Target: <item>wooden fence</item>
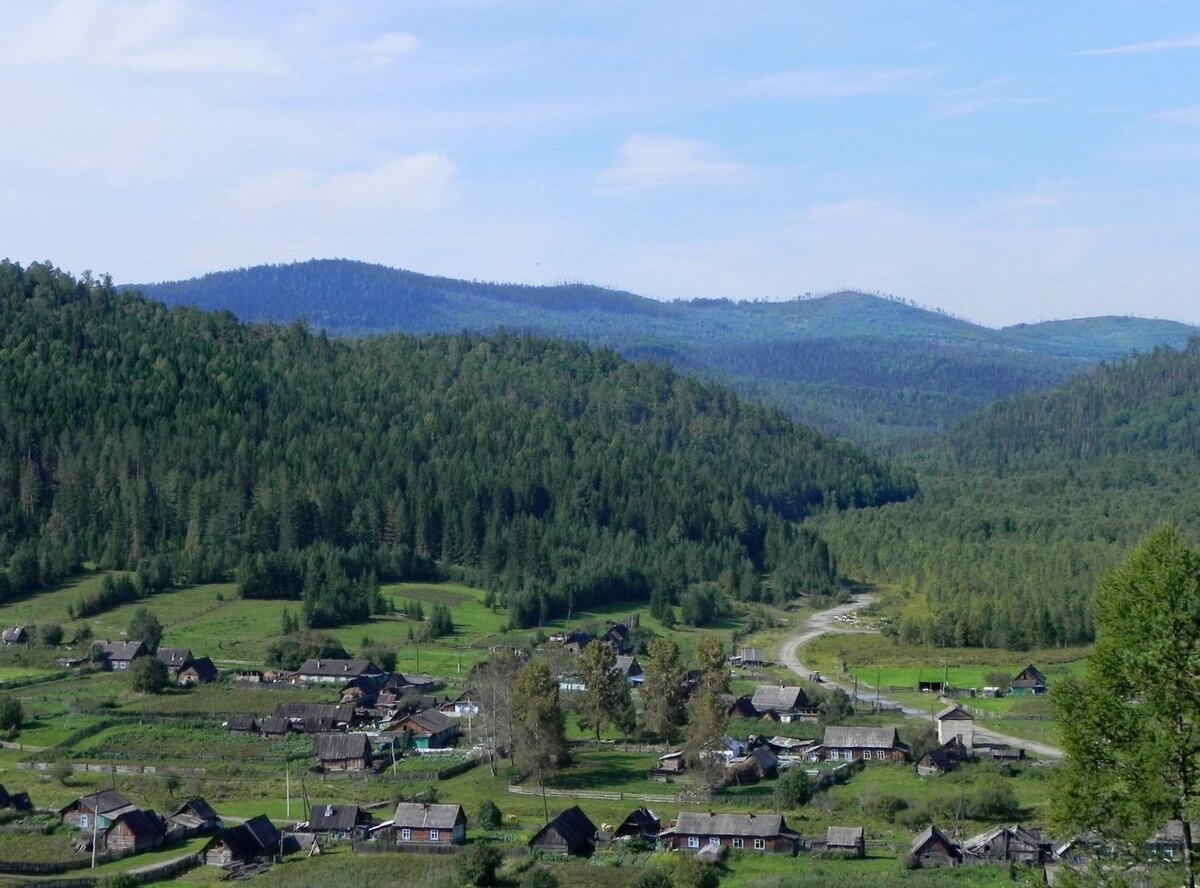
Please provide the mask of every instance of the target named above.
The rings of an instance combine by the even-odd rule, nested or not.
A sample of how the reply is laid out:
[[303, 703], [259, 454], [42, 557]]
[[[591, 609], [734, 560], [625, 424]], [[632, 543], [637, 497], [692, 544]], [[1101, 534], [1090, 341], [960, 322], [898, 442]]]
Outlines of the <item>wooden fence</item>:
[[617, 801], [630, 800], [662, 804], [694, 804], [710, 801], [711, 794], [703, 792], [692, 792], [669, 795], [660, 795], [580, 790], [571, 790], [530, 788], [509, 784], [506, 790], [512, 794], [531, 796], [542, 796], [557, 798], [569, 798]]

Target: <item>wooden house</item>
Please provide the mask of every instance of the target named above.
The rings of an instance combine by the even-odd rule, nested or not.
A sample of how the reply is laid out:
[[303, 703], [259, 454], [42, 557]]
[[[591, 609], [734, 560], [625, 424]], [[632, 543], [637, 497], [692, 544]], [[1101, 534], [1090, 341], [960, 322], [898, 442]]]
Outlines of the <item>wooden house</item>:
[[260, 732], [260, 727], [259, 722], [254, 716], [246, 714], [235, 714], [229, 716], [225, 723], [226, 729], [232, 733], [252, 733], [256, 734]]
[[935, 719], [939, 744], [946, 744], [953, 738], [957, 739], [965, 749], [970, 749], [973, 744], [974, 736], [974, 720], [972, 716], [958, 705], [949, 705], [936, 714]]
[[0, 639], [4, 645], [19, 645], [28, 644], [30, 640], [30, 635], [26, 627], [12, 627], [3, 630]]
[[758, 719], [760, 715], [749, 696], [741, 696], [734, 699], [725, 712], [731, 718], [737, 718]]
[[963, 854], [958, 845], [946, 836], [935, 825], [930, 825], [913, 839], [910, 848], [910, 853], [917, 866], [926, 868], [959, 866], [963, 861]]
[[347, 703], [331, 704], [286, 702], [277, 704], [274, 716], [286, 718], [293, 723], [294, 728], [305, 733], [313, 733], [326, 732], [338, 729], [344, 730], [356, 726], [363, 720], [359, 717], [353, 704]]
[[462, 806], [454, 804], [424, 804], [403, 802], [397, 805], [392, 821], [395, 843], [399, 845], [439, 845], [461, 845], [466, 843], [467, 818]]
[[640, 807], [630, 813], [615, 829], [612, 834], [614, 839], [621, 840], [638, 839], [653, 844], [661, 829], [661, 820], [651, 809]]
[[167, 818], [168, 840], [212, 833], [221, 827], [221, 821], [215, 810], [202, 798], [195, 798], [187, 801], [172, 812]]
[[535, 834], [528, 844], [531, 850], [577, 856], [589, 856], [594, 852], [597, 834], [597, 828], [578, 806], [574, 806], [562, 812]]
[[1047, 693], [1047, 684], [1045, 676], [1033, 665], [1027, 665], [1012, 681], [1010, 685], [1010, 696], [1040, 696]]
[[345, 683], [355, 678], [370, 675], [385, 675], [385, 671], [366, 660], [336, 659], [318, 659], [314, 658], [306, 661], [293, 675], [293, 681], [309, 683]]
[[1005, 826], [1001, 825], [967, 839], [962, 843], [961, 850], [965, 861], [976, 863], [996, 864], [1007, 863], [1022, 863], [1030, 865], [1040, 865], [1045, 863], [1052, 853], [1049, 843], [1043, 842], [1040, 836], [1018, 826]]
[[955, 735], [946, 743], [926, 753], [918, 762], [916, 766], [916, 771], [919, 776], [935, 776], [947, 773], [954, 770], [961, 764], [969, 759], [970, 754]]
[[[1184, 860], [1184, 839], [1183, 820], [1173, 819], [1168, 821], [1146, 841], [1146, 848], [1147, 856], [1161, 860], [1180, 861]], [[1197, 831], [1197, 826], [1193, 823], [1190, 828], [1190, 833], [1194, 836], [1200, 835]]]
[[582, 631], [576, 631], [565, 636], [562, 645], [565, 650], [575, 655], [581, 654], [584, 648], [593, 641], [593, 636], [586, 632]]
[[683, 752], [678, 751], [669, 753], [659, 757], [654, 768], [649, 775], [651, 779], [662, 780], [669, 782], [686, 771], [686, 761]]
[[183, 686], [190, 686], [215, 682], [219, 677], [219, 671], [209, 657], [200, 657], [192, 660], [186, 665], [180, 669], [177, 675], [177, 682]]
[[70, 804], [59, 810], [59, 815], [64, 823], [86, 831], [101, 831], [107, 829], [119, 815], [138, 808], [119, 793], [111, 789], [80, 797]]
[[849, 827], [831, 826], [827, 828], [824, 846], [825, 853], [848, 857], [865, 858], [865, 832], [863, 827]]
[[124, 854], [140, 853], [157, 849], [166, 843], [167, 827], [163, 819], [152, 811], [134, 808], [117, 814], [108, 827], [103, 830], [102, 836], [99, 840], [105, 850], [111, 853]]
[[616, 661], [615, 670], [622, 675], [630, 685], [639, 686], [643, 683], [644, 679], [643, 670], [635, 655], [617, 655]]
[[783, 816], [778, 814], [727, 814], [680, 812], [673, 825], [659, 834], [660, 842], [665, 849], [694, 852], [710, 847], [752, 850], [768, 853], [794, 854], [798, 848], [800, 839], [799, 835], [787, 829]]
[[752, 666], [762, 666], [765, 662], [761, 650], [757, 648], [742, 648], [738, 653], [731, 658], [732, 665], [745, 667]]
[[259, 730], [263, 736], [276, 739], [281, 738], [287, 735], [292, 731], [293, 727], [291, 720], [287, 718], [278, 716], [272, 716], [263, 718], [258, 721]]
[[826, 726], [822, 746], [824, 760], [831, 761], [880, 761], [903, 762], [908, 760], [908, 747], [900, 741], [897, 730], [890, 727], [849, 726]]
[[190, 649], [182, 648], [160, 648], [154, 653], [155, 658], [165, 665], [171, 678], [177, 678], [181, 669], [191, 663], [193, 658]]
[[279, 854], [282, 838], [280, 833], [265, 815], [257, 815], [238, 826], [222, 829], [204, 846], [201, 855], [205, 864], [227, 867], [258, 862], [271, 862]]
[[371, 744], [366, 734], [362, 733], [321, 733], [313, 735], [314, 753], [322, 770], [329, 772], [370, 770], [372, 763]]
[[386, 730], [390, 733], [411, 731], [412, 746], [419, 749], [438, 749], [453, 746], [460, 733], [460, 723], [436, 709], [430, 709], [406, 715], [390, 724]]
[[136, 659], [151, 655], [143, 642], [139, 641], [111, 641], [102, 644], [98, 647], [99, 656], [104, 668], [113, 671], [122, 671], [127, 670], [130, 664]]
[[778, 717], [779, 722], [790, 723], [795, 718], [811, 709], [807, 697], [802, 688], [792, 686], [758, 685], [751, 700], [754, 709], [761, 715], [771, 713]]
[[307, 821], [297, 827], [299, 831], [322, 835], [332, 838], [350, 841], [363, 840], [374, 823], [374, 819], [369, 812], [357, 805], [316, 804], [312, 806]]

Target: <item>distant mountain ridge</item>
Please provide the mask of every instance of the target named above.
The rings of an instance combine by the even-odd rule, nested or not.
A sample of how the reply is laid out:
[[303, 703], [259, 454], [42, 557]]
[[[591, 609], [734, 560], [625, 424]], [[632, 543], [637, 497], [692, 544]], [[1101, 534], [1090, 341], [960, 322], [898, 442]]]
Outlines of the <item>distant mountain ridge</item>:
[[371, 335], [389, 332], [430, 333], [507, 329], [610, 346], [629, 358], [666, 361], [681, 370], [727, 384], [746, 396], [783, 408], [794, 418], [888, 452], [908, 448], [977, 409], [1018, 392], [1048, 388], [1097, 363], [1163, 345], [1179, 348], [1200, 329], [1176, 322], [1130, 318], [1100, 318], [1019, 325], [998, 330], [892, 299], [850, 291], [783, 302], [736, 302], [721, 300], [663, 302], [623, 291], [581, 284], [537, 286], [458, 280], [352, 261], [329, 259], [218, 272], [190, 280], [139, 285], [137, 289], [168, 304], [230, 311], [244, 321], [290, 322], [300, 319], [337, 335]]

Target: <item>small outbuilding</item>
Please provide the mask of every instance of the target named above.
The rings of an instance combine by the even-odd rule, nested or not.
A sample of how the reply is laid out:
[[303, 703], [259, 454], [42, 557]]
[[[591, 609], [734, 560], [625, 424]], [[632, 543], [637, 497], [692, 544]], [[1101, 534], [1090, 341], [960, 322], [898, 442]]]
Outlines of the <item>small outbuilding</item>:
[[540, 830], [528, 843], [531, 850], [586, 857], [594, 853], [597, 834], [597, 829], [595, 825], [577, 805], [562, 812]]
[[830, 826], [827, 830], [825, 841], [825, 853], [849, 857], [861, 858], [865, 857], [865, 832], [863, 826], [853, 827]]
[[124, 854], [141, 853], [154, 850], [166, 843], [167, 827], [163, 819], [152, 811], [137, 808], [119, 813], [103, 833], [103, 848], [109, 852]]
[[220, 830], [205, 846], [201, 853], [204, 863], [226, 867], [274, 860], [280, 852], [282, 836], [266, 815], [257, 815], [241, 825]]
[[361, 771], [370, 770], [372, 763], [371, 745], [368, 736], [364, 733], [320, 733], [313, 735], [314, 753], [321, 768], [327, 772], [346, 771]]
[[661, 820], [651, 809], [640, 807], [630, 813], [613, 832], [613, 839], [639, 839], [653, 844], [658, 834], [661, 830]]
[[961, 848], [932, 824], [914, 838], [910, 847], [910, 853], [917, 866], [926, 868], [951, 867], [962, 865], [963, 855]]
[[357, 805], [316, 804], [312, 806], [308, 819], [299, 829], [299, 831], [322, 835], [332, 838], [351, 841], [364, 839], [375, 821], [370, 813]]

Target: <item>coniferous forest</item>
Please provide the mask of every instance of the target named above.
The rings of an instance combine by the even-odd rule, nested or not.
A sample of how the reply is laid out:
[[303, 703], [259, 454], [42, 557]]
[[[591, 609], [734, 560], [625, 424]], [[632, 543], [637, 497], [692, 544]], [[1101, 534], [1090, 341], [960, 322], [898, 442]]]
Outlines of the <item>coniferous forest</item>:
[[838, 566], [821, 536], [798, 522], [819, 511], [900, 501], [915, 493], [912, 478], [767, 409], [744, 404], [724, 388], [686, 378], [662, 366], [631, 363], [606, 350], [505, 334], [332, 340], [303, 326], [244, 325], [229, 314], [165, 307], [87, 276], [77, 281], [49, 266], [0, 263], [0, 562], [0, 595], [11, 596], [60, 581], [87, 563], [139, 572], [134, 586], [146, 593], [169, 581], [198, 582], [235, 577], [244, 596], [297, 599], [310, 627], [360, 618], [378, 606], [378, 582], [452, 571], [499, 593], [517, 626], [605, 599], [711, 602], [713, 597], [784, 601], [800, 593], [833, 594], [839, 590]]
[[921, 494], [910, 501], [813, 520], [852, 576], [898, 584], [910, 593], [892, 628], [904, 640], [944, 645], [1029, 647], [1084, 643], [1094, 637], [1089, 604], [1102, 574], [1125, 559], [1139, 540], [1163, 524], [1173, 524], [1192, 537], [1200, 536], [1200, 478], [1195, 471], [1200, 450], [1200, 339], [1181, 350], [1161, 349], [1109, 365], [1049, 393], [1021, 395], [981, 411], [909, 462], [920, 478]]

